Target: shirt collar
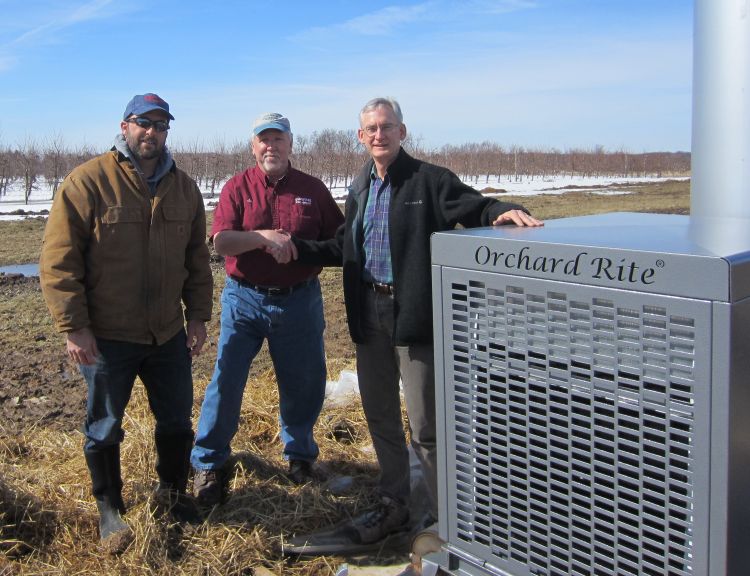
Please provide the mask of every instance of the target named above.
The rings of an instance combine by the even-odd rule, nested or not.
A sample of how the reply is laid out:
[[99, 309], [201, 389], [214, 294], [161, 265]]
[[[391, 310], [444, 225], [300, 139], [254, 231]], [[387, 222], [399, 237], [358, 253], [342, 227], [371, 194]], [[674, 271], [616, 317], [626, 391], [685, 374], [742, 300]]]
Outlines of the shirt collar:
[[386, 171], [385, 177], [381, 179], [377, 172], [377, 170], [375, 165], [374, 162], [370, 172], [370, 182], [373, 182], [377, 180], [381, 180], [385, 182], [389, 180], [389, 173]]
[[291, 161], [288, 166], [287, 170], [283, 176], [274, 182], [272, 182], [257, 164], [252, 168], [255, 170], [258, 177], [267, 187], [274, 187], [285, 182], [289, 177], [292, 170]]

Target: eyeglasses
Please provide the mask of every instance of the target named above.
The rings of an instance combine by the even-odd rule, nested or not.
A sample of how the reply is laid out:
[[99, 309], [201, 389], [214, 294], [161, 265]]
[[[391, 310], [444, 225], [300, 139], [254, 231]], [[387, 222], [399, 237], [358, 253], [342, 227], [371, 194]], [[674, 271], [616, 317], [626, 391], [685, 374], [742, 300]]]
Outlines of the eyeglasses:
[[156, 132], [163, 132], [168, 131], [170, 127], [168, 122], [163, 120], [153, 120], [143, 117], [133, 117], [126, 120], [126, 122], [131, 123], [135, 123], [137, 126], [146, 130], [150, 129], [153, 126]]
[[381, 125], [370, 125], [363, 128], [364, 132], [369, 136], [375, 136], [379, 130], [382, 132], [390, 132], [395, 129], [399, 126], [397, 124], [386, 123]]

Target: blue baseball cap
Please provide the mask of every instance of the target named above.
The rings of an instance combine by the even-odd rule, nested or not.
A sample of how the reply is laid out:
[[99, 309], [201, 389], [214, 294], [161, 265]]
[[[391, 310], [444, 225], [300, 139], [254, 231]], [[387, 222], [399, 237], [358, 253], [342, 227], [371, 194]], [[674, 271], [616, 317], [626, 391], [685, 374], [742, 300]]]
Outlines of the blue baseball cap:
[[168, 115], [169, 119], [174, 120], [174, 118], [169, 111], [169, 104], [155, 93], [147, 93], [146, 94], [134, 96], [127, 105], [123, 117], [124, 121], [132, 115], [141, 115], [154, 110], [160, 110], [164, 112]]
[[254, 120], [252, 128], [253, 134], [255, 136], [268, 129], [275, 129], [284, 132], [291, 133], [290, 124], [289, 120], [281, 114], [277, 113], [264, 113]]

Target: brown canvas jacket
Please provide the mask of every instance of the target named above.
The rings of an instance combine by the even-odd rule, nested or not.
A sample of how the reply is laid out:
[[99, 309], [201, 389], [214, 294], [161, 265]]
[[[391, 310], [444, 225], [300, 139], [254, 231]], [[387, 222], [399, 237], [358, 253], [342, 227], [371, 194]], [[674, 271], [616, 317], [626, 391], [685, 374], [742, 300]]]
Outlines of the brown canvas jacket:
[[139, 343], [163, 343], [175, 335], [184, 325], [185, 320], [210, 320], [212, 304], [212, 276], [209, 264], [204, 204], [198, 187], [189, 176], [174, 166], [160, 181], [154, 199], [150, 197], [147, 185], [128, 158], [113, 150], [85, 163], [73, 170], [57, 191], [45, 231], [40, 263], [40, 281], [45, 300], [59, 331], [66, 332], [89, 326], [97, 337]]

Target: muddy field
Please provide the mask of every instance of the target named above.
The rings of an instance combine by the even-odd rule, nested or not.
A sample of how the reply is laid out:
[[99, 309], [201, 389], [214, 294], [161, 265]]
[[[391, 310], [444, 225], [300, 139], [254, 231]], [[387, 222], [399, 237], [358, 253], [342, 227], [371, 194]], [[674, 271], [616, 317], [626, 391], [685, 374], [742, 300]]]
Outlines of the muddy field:
[[[80, 423], [85, 405], [85, 389], [82, 385], [76, 369], [68, 363], [62, 347], [62, 341], [50, 330], [51, 326], [43, 317], [45, 310], [39, 310], [39, 321], [37, 326], [30, 325], [22, 328], [29, 331], [23, 341], [13, 337], [13, 344], [3, 343], [0, 358], [0, 420], [6, 430], [15, 430], [38, 426], [70, 429]], [[13, 308], [5, 309], [11, 302], [36, 300], [41, 298], [38, 278], [3, 274], [0, 278], [0, 298], [4, 303], [2, 314], [3, 340], [11, 340], [10, 335], [22, 329], [13, 327]]]

